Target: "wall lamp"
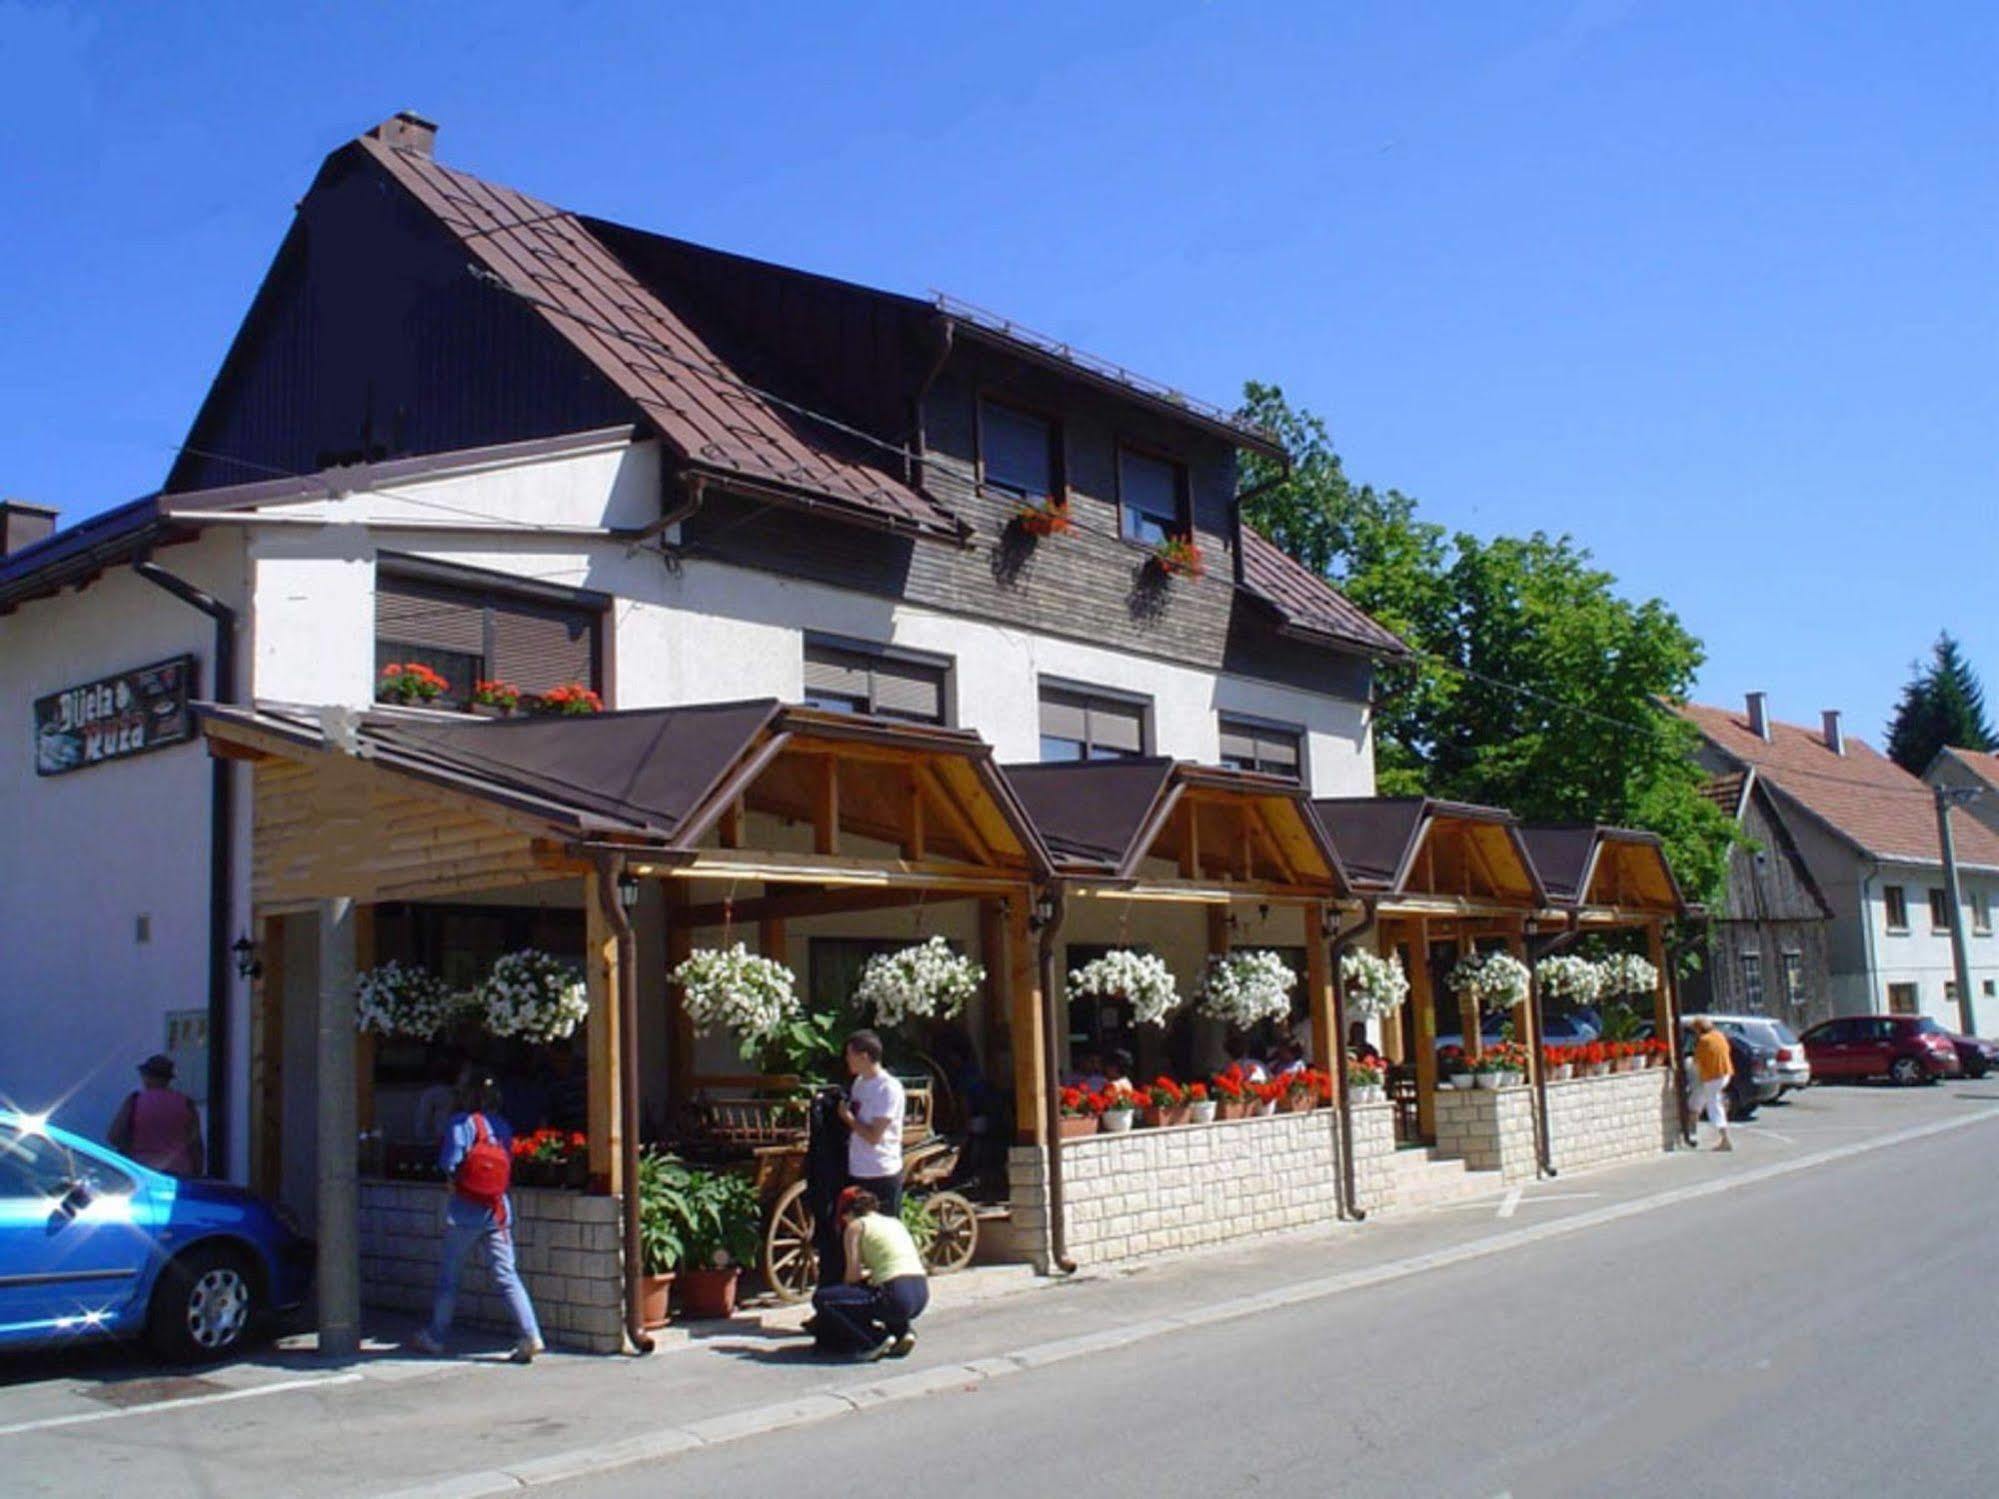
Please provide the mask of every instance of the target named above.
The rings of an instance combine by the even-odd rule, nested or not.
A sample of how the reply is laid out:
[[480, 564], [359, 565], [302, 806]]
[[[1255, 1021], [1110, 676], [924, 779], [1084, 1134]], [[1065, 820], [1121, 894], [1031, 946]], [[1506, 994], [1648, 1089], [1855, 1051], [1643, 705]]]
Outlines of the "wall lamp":
[[257, 946], [246, 934], [239, 937], [231, 946], [237, 977], [246, 980], [256, 980], [263, 976], [263, 968]]

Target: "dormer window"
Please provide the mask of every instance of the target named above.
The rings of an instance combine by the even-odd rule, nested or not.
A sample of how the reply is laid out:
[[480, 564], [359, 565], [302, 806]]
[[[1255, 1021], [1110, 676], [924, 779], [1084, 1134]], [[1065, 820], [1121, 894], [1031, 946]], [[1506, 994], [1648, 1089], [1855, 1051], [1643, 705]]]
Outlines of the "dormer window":
[[982, 480], [986, 486], [1029, 500], [1062, 499], [1060, 432], [1056, 424], [1042, 417], [989, 400], [980, 401], [979, 450]]
[[1172, 538], [1191, 534], [1186, 469], [1176, 462], [1128, 449], [1120, 449], [1118, 462], [1120, 531], [1125, 540], [1150, 547], [1157, 546]]

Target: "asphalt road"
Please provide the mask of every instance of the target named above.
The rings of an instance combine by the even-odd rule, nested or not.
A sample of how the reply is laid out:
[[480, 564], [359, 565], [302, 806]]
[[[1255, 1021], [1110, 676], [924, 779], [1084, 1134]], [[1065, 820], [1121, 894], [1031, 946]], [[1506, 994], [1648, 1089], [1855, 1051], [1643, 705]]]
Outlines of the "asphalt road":
[[[1993, 1165], [1999, 1125], [1984, 1123], [1370, 1289], [1167, 1336], [1003, 1380], [536, 1491], [569, 1499], [662, 1493], [824, 1495], [899, 1493], [1126, 1496], [1171, 1494], [1763, 1496], [1999, 1494], [1999, 1445], [1991, 1433], [1999, 1224]], [[1204, 1296], [1229, 1295], [1228, 1272], [1218, 1263]]]

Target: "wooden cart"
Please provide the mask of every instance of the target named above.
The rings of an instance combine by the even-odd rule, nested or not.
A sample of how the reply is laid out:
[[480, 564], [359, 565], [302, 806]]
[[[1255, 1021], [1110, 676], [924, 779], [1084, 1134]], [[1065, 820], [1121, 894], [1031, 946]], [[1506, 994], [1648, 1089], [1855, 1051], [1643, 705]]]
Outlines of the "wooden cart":
[[[808, 1298], [817, 1284], [818, 1265], [804, 1173], [807, 1145], [804, 1103], [796, 1097], [711, 1099], [699, 1105], [698, 1135], [706, 1148], [748, 1157], [764, 1212], [763, 1263], [767, 1282], [780, 1301], [795, 1302]], [[905, 1080], [904, 1192], [925, 1204], [933, 1231], [923, 1254], [931, 1274], [949, 1274], [970, 1265], [976, 1252], [979, 1214], [969, 1199], [943, 1186], [956, 1169], [959, 1146], [933, 1131], [934, 1095], [929, 1080]]]

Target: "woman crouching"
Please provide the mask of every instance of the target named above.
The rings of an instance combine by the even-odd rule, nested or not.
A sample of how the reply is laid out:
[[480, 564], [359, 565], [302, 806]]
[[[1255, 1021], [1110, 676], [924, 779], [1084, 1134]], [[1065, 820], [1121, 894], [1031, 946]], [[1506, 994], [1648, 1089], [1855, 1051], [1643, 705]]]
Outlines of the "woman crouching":
[[837, 1209], [845, 1252], [846, 1282], [822, 1287], [814, 1294], [815, 1316], [805, 1324], [821, 1350], [854, 1355], [864, 1360], [906, 1356], [916, 1344], [912, 1324], [928, 1306], [927, 1272], [916, 1243], [900, 1219], [882, 1214], [878, 1198], [865, 1188], [849, 1187], [841, 1193]]

